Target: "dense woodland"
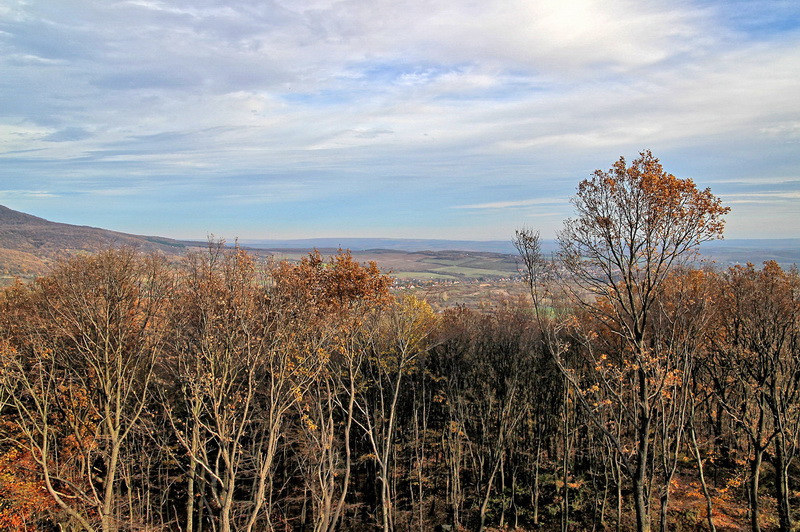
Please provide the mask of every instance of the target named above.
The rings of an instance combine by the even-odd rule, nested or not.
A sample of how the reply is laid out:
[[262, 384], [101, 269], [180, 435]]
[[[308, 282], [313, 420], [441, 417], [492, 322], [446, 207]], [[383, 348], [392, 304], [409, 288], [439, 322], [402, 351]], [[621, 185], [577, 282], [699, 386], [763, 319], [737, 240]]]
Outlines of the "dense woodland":
[[522, 229], [515, 238], [530, 297], [481, 312], [457, 307], [436, 314], [424, 300], [391, 296], [391, 280], [373, 264], [359, 265], [346, 251], [328, 260], [314, 253], [297, 263], [261, 263], [241, 250], [216, 244], [175, 263], [127, 249], [67, 259], [34, 283], [13, 285], [0, 295], [0, 528], [7, 530], [360, 531], [533, 529], [558, 530], [791, 530], [798, 510], [797, 456], [800, 415], [800, 275], [771, 263], [716, 269], [691, 262], [698, 244], [721, 235], [726, 208], [708, 191], [666, 173], [648, 151], [629, 165], [624, 160], [582, 182], [574, 199], [575, 217], [564, 223], [558, 257], [542, 257], [536, 232]]

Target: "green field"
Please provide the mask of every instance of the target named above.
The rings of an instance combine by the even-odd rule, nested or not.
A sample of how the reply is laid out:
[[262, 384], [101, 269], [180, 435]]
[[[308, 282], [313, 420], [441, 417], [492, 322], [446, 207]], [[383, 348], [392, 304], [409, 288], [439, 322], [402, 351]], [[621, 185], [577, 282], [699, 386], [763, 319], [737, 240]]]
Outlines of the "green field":
[[488, 277], [506, 277], [510, 274], [504, 271], [492, 269], [481, 269], [465, 266], [444, 266], [446, 267], [435, 268], [434, 272], [446, 274], [452, 274], [461, 277], [475, 278]]

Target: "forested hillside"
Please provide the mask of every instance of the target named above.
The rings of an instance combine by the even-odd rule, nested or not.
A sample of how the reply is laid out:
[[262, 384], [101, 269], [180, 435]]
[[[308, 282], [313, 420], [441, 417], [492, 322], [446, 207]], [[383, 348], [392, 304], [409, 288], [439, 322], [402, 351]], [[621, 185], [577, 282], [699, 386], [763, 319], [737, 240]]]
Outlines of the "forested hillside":
[[77, 253], [95, 253], [102, 250], [127, 246], [144, 251], [156, 251], [167, 254], [182, 254], [187, 248], [185, 244], [169, 238], [133, 235], [104, 229], [53, 222], [28, 214], [16, 211], [0, 205], [0, 282], [4, 278], [29, 277], [47, 272], [49, 267], [57, 261]]
[[243, 250], [215, 245], [175, 262], [128, 248], [69, 258], [33, 283], [12, 285], [0, 294], [0, 431], [0, 528], [7, 530], [251, 530], [697, 530], [791, 530], [798, 510], [797, 458], [800, 418], [800, 274], [771, 262], [719, 270], [690, 268], [698, 244], [721, 236], [726, 208], [708, 191], [666, 173], [647, 151], [629, 165], [623, 160], [579, 184], [574, 214], [561, 233], [559, 259], [545, 260], [537, 233], [521, 229], [516, 238], [530, 300], [479, 311], [458, 307], [436, 313], [423, 299], [390, 295], [391, 278], [343, 251], [328, 260], [313, 252], [297, 262], [262, 263]]

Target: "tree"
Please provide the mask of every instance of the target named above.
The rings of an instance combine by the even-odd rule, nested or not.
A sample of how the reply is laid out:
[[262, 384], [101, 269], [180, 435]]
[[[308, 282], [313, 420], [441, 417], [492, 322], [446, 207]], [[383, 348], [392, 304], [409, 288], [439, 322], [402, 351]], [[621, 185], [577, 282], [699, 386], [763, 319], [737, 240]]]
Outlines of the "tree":
[[708, 271], [677, 269], [667, 279], [659, 297], [653, 323], [652, 344], [659, 353], [664, 374], [662, 391], [658, 395], [655, 445], [654, 454], [659, 458], [653, 467], [660, 473], [660, 531], [665, 532], [667, 528], [667, 512], [673, 479], [679, 462], [683, 455], [682, 441], [688, 428], [693, 452], [697, 461], [701, 482], [706, 499], [709, 525], [714, 529], [711, 499], [704, 481], [694, 429], [694, 417], [695, 397], [692, 383], [696, 381], [696, 359], [704, 346], [711, 315], [711, 296], [708, 279], [710, 275]]
[[[650, 531], [648, 478], [655, 417], [663, 404], [661, 394], [671, 369], [652, 341], [651, 323], [657, 301], [665, 280], [674, 266], [691, 258], [701, 242], [721, 237], [724, 225], [723, 216], [729, 211], [708, 189], [698, 190], [692, 180], [678, 178], [666, 172], [650, 151], [645, 151], [628, 166], [622, 157], [607, 171], [596, 170], [592, 177], [581, 182], [572, 202], [578, 215], [566, 222], [558, 237], [560, 246], [559, 259], [567, 275], [562, 284], [581, 308], [617, 340], [606, 347], [615, 347], [616, 352], [606, 354], [602, 364], [589, 364], [601, 371], [613, 370], [632, 384], [626, 405], [632, 414], [619, 419], [627, 420], [632, 449], [624, 463], [624, 470], [632, 481], [638, 531]], [[599, 374], [598, 391], [608, 381]], [[569, 371], [565, 374], [572, 384], [580, 386]], [[621, 451], [629, 448], [617, 440], [614, 445]], [[613, 397], [616, 392], [609, 388], [609, 395]], [[614, 441], [613, 432], [605, 435]], [[591, 353], [592, 362], [599, 360]]]
[[429, 351], [432, 332], [439, 321], [428, 303], [413, 296], [407, 296], [392, 305], [377, 324], [377, 330], [370, 337], [371, 343], [364, 371], [364, 389], [356, 402], [356, 407], [360, 415], [356, 421], [363, 431], [376, 464], [376, 476], [380, 485], [381, 525], [384, 532], [395, 530], [395, 514], [393, 501], [397, 500], [392, 481], [395, 465], [393, 451], [395, 447], [399, 412], [399, 405], [405, 379], [420, 367], [420, 359]]
[[366, 356], [369, 332], [380, 311], [393, 300], [389, 290], [393, 279], [381, 273], [374, 262], [363, 265], [354, 260], [350, 252], [341, 250], [326, 262], [316, 250], [297, 263], [281, 262], [272, 272], [276, 295], [291, 312], [291, 329], [305, 338], [306, 350], [313, 346], [325, 353], [325, 363], [308, 391], [297, 405], [300, 415], [301, 442], [304, 458], [302, 462], [307, 490], [311, 494], [315, 532], [338, 531], [349, 489], [352, 466], [351, 435], [355, 412], [356, 390], [359, 372]]
[[139, 423], [144, 414], [155, 365], [164, 348], [164, 320], [172, 278], [161, 259], [155, 256], [143, 257], [130, 250], [104, 252], [92, 257], [78, 257], [64, 263], [29, 289], [23, 289], [10, 304], [18, 322], [5, 330], [14, 348], [10, 372], [19, 389], [12, 397], [16, 416], [16, 444], [30, 455], [37, 465], [47, 491], [56, 503], [83, 529], [94, 530], [94, 517], [98, 515], [103, 532], [117, 530], [121, 516], [119, 501], [124, 488], [119, 477], [124, 465], [133, 461], [125, 446], [131, 432]]
[[[531, 383], [540, 385], [537, 358], [533, 356], [531, 336], [525, 316], [521, 312], [500, 311], [496, 314], [482, 315], [464, 310], [450, 318], [457, 317], [466, 326], [461, 338], [454, 338], [439, 349], [439, 362], [445, 364], [442, 373], [445, 380], [445, 394], [449, 411], [450, 437], [456, 436], [454, 443], [463, 438], [468, 452], [475, 462], [474, 479], [475, 500], [479, 503], [478, 530], [485, 530], [489, 504], [493, 493], [497, 492], [504, 498], [504, 464], [513, 447], [514, 434], [528, 413], [527, 406]], [[459, 526], [457, 505], [454, 509], [454, 526]], [[462, 482], [455, 469], [453, 484]], [[502, 479], [498, 490], [496, 486], [498, 475]]]
[[[190, 254], [185, 261], [178, 308], [174, 316], [176, 334], [174, 338], [175, 359], [172, 369], [184, 420], [172, 413], [171, 422], [176, 436], [189, 455], [187, 527], [193, 519], [192, 497], [209, 493], [212, 507], [217, 510], [220, 531], [271, 529], [272, 478], [278, 457], [279, 444], [284, 436], [286, 418], [307, 391], [324, 361], [292, 316], [292, 311], [280, 295], [269, 290], [265, 279], [260, 276], [255, 261], [241, 249], [227, 250], [218, 245], [211, 245], [207, 254]], [[206, 489], [194, 485], [195, 475], [210, 486]]]
[[[800, 313], [800, 277], [795, 269], [785, 273], [775, 261], [768, 261], [760, 271], [752, 265], [731, 267], [722, 278], [718, 299], [724, 310], [718, 314], [719, 326], [714, 341], [717, 396], [742, 433], [749, 439], [752, 449], [748, 490], [752, 530], [759, 531], [759, 483], [761, 463], [770, 446], [775, 450], [770, 459], [775, 469], [775, 493], [781, 530], [792, 530], [789, 479], [789, 469], [797, 451], [800, 434], [800, 358], [798, 317]], [[738, 390], [736, 395], [725, 394], [724, 387], [730, 387], [721, 375], [732, 376]]]

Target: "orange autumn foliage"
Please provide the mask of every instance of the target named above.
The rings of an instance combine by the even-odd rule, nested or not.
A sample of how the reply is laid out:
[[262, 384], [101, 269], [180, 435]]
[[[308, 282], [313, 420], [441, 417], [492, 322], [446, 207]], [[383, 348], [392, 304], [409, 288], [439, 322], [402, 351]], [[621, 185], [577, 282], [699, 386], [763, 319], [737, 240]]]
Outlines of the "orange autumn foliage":
[[298, 263], [294, 264], [285, 261], [278, 264], [272, 275], [279, 293], [298, 310], [302, 309], [318, 317], [327, 316], [339, 316], [350, 313], [358, 306], [369, 307], [382, 306], [391, 300], [389, 289], [393, 281], [391, 277], [381, 273], [374, 261], [363, 265], [354, 260], [350, 252], [341, 250], [326, 262], [318, 251], [311, 252]]
[[43, 483], [35, 472], [39, 468], [30, 453], [16, 448], [11, 448], [0, 456], [0, 530], [35, 530], [39, 520], [56, 510], [56, 504], [47, 491]]

